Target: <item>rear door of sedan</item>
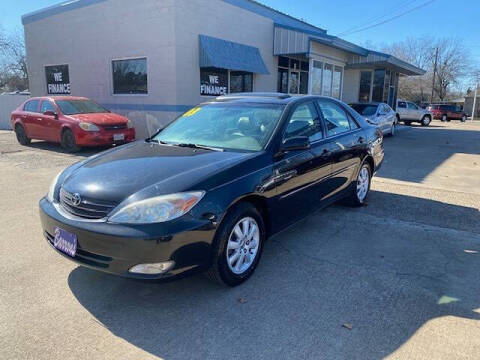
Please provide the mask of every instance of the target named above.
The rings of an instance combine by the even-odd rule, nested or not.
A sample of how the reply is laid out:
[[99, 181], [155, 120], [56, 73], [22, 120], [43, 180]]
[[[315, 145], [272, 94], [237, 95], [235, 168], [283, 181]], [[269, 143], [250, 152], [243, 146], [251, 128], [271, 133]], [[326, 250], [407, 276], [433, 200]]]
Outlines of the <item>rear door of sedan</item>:
[[330, 192], [327, 196], [333, 195], [349, 186], [359, 167], [366, 142], [366, 138], [362, 129], [344, 107], [333, 100], [322, 98], [317, 101], [322, 115], [326, 130], [327, 140], [331, 146], [331, 155], [330, 159], [332, 162], [330, 181]]
[[40, 100], [34, 99], [26, 102], [23, 108], [23, 112], [21, 116], [23, 124], [29, 138], [36, 139], [40, 139], [40, 126], [38, 118], [39, 118], [39, 106]]
[[299, 104], [293, 109], [286, 125], [282, 138], [282, 142], [290, 138], [300, 136], [308, 136], [311, 145], [309, 149], [295, 150], [276, 155], [273, 180], [277, 189], [278, 203], [274, 216], [278, 224], [287, 225], [304, 216], [310, 212], [320, 203], [321, 197], [319, 184], [330, 175], [331, 170], [330, 153], [330, 147], [323, 134], [323, 129], [316, 105], [313, 100]]

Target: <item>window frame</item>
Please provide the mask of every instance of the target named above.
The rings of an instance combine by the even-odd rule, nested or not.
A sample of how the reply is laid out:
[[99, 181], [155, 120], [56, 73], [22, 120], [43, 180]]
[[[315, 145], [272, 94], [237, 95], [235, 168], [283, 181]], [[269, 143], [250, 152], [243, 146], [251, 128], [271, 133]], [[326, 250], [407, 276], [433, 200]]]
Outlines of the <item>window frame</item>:
[[[22, 110], [25, 112], [34, 113], [39, 113], [40, 105], [41, 100], [39, 99], [32, 99], [25, 102], [25, 103]], [[25, 109], [28, 104], [33, 102], [37, 102], [36, 111], [32, 111], [28, 110]]]
[[313, 107], [317, 116], [313, 120], [317, 122], [318, 127], [321, 137], [318, 139], [311, 141], [309, 135], [309, 140], [311, 144], [312, 144], [318, 141], [326, 139], [326, 134], [324, 125], [322, 119], [322, 115], [318, 106], [315, 100], [308, 99], [310, 100], [303, 101], [295, 105], [290, 111], [287, 119], [284, 124], [282, 133], [281, 138], [282, 143], [291, 137], [285, 137], [286, 132], [292, 118], [295, 112], [300, 106], [307, 105], [307, 107], [310, 103]]
[[[278, 81], [279, 79], [278, 74], [280, 73], [278, 70], [280, 69], [287, 72], [287, 90], [286, 94], [301, 95], [308, 95], [310, 88], [310, 61], [307, 59], [298, 59], [291, 57], [286, 56], [278, 55], [277, 70], [277, 90], [281, 93], [280, 88]], [[290, 92], [290, 88], [292, 75], [292, 72], [298, 74], [298, 88], [296, 93]], [[307, 81], [306, 88], [306, 93], [301, 92], [302, 86], [302, 74], [307, 76], [303, 79]], [[284, 64], [280, 64], [281, 59], [288, 60], [288, 67]], [[293, 67], [292, 63], [298, 63], [298, 67]], [[305, 67], [302, 65], [306, 65]]]
[[[361, 126], [355, 118], [343, 105], [327, 98], [320, 98], [315, 100], [317, 108], [318, 113], [319, 112], [323, 126], [325, 139], [330, 139], [339, 136], [343, 136], [347, 134], [350, 134], [356, 131], [360, 131], [362, 128]], [[349, 124], [349, 130], [341, 133], [330, 135], [328, 133], [327, 121], [324, 116], [321, 108], [320, 101], [328, 102], [338, 106], [345, 114], [348, 120]], [[351, 125], [352, 121], [357, 127], [356, 129], [352, 129]]]
[[[43, 104], [45, 103], [50, 104], [53, 109], [54, 113], [58, 113], [58, 110], [57, 110], [55, 105], [50, 101], [46, 99], [43, 99], [40, 104], [39, 111], [39, 113], [43, 114], [45, 111], [42, 111]], [[49, 110], [45, 110], [47, 111]]]
[[[148, 57], [145, 55], [141, 55], [137, 56], [112, 58], [111, 57], [110, 62], [111, 94], [113, 96], [117, 96], [121, 97], [125, 96], [129, 97], [136, 96], [145, 97], [149, 96], [150, 92], [148, 78], [149, 69], [148, 64]], [[141, 59], [145, 59], [146, 65], [145, 63], [145, 67], [147, 78], [147, 82], [146, 86], [147, 90], [146, 93], [116, 93], [115, 90], [113, 63], [116, 61], [140, 60], [141, 60]]]

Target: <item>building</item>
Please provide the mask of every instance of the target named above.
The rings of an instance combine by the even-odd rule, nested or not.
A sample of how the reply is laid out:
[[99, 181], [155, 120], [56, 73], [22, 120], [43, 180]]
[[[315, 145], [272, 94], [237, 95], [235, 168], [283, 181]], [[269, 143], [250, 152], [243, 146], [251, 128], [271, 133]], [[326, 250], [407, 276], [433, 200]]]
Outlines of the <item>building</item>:
[[276, 91], [294, 94], [319, 94], [338, 98], [347, 102], [366, 101], [383, 101], [393, 105], [396, 99], [399, 76], [424, 74], [423, 70], [387, 54], [371, 51], [328, 34], [327, 31], [250, 0], [75, 0], [23, 15], [31, 95], [66, 94], [88, 96], [114, 111], [125, 114], [134, 121], [139, 136], [144, 136], [169, 122], [180, 113], [201, 102], [226, 92]]
[[[472, 116], [473, 108], [474, 103], [475, 91], [472, 91], [466, 95], [464, 99], [463, 110], [469, 115], [467, 116]], [[480, 119], [480, 88], [478, 89], [477, 90], [477, 95], [475, 103], [475, 113], [474, 118], [478, 119], [479, 117]]]

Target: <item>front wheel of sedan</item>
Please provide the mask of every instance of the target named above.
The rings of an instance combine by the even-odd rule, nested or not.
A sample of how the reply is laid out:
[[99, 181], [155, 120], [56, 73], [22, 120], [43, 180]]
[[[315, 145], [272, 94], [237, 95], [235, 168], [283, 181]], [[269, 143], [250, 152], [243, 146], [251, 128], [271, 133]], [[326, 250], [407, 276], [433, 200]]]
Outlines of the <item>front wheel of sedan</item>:
[[358, 173], [356, 181], [354, 183], [354, 188], [352, 192], [350, 200], [350, 204], [354, 206], [363, 206], [368, 195], [370, 189], [372, 173], [370, 166], [365, 162], [360, 169]]
[[262, 217], [256, 208], [252, 205], [248, 203], [239, 203], [232, 208], [227, 214], [217, 231], [213, 246], [213, 253], [212, 266], [206, 274], [212, 279], [229, 286], [236, 286], [247, 280], [253, 273], [260, 259], [265, 237], [265, 229]]

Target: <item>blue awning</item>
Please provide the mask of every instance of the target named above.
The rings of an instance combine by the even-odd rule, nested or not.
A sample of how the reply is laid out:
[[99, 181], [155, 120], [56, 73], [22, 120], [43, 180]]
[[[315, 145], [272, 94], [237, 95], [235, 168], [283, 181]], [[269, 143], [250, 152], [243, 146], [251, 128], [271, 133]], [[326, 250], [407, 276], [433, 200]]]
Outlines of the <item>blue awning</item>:
[[216, 38], [203, 35], [199, 35], [200, 68], [211, 67], [250, 72], [261, 74], [270, 74], [261, 56], [259, 49], [255, 47], [241, 44]]

